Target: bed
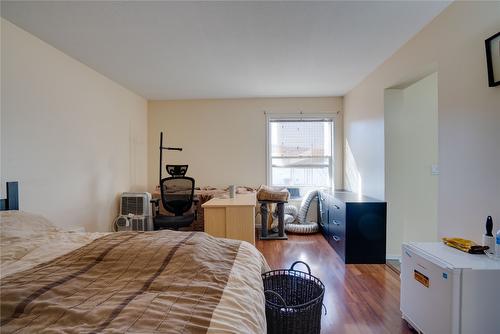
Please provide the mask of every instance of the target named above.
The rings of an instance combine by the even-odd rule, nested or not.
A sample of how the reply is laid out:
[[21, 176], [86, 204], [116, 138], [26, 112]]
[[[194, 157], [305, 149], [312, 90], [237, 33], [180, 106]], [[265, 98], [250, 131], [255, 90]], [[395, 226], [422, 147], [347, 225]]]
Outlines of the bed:
[[42, 217], [20, 211], [0, 211], [1, 243], [1, 329], [2, 333], [62, 332], [77, 333], [153, 333], [266, 333], [266, 326], [261, 272], [269, 269], [261, 253], [248, 243], [234, 240], [214, 238], [202, 232], [183, 232], [171, 231], [100, 233], [66, 232], [55, 226]]

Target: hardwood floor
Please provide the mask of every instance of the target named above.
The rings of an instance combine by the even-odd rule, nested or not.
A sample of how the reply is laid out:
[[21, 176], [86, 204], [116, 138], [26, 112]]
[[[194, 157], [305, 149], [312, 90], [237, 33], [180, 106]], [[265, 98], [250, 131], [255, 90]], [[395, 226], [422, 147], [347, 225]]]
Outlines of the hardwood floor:
[[413, 333], [401, 318], [399, 307], [400, 282], [398, 274], [386, 265], [345, 265], [321, 234], [305, 235], [289, 235], [289, 240], [272, 240], [262, 241], [257, 238], [256, 246], [264, 255], [272, 269], [287, 268], [296, 260], [301, 260], [309, 264], [314, 275], [321, 279], [325, 286], [325, 292], [324, 303], [328, 311], [327, 315], [322, 315], [322, 333], [357, 333], [361, 334], [380, 333]]

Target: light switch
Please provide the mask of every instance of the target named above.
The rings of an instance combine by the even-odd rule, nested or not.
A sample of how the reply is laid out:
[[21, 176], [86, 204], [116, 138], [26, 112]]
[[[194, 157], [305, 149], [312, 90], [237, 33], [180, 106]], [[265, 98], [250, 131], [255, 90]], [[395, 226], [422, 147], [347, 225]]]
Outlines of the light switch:
[[439, 165], [435, 164], [431, 165], [431, 174], [434, 175], [438, 175], [440, 174]]

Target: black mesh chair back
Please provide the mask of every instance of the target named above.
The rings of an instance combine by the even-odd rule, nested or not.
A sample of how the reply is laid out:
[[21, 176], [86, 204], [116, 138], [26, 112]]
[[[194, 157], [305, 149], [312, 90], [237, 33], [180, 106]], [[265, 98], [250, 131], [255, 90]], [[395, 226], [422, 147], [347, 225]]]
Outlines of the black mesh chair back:
[[195, 183], [194, 178], [182, 176], [178, 177], [175, 177], [169, 177], [161, 180], [161, 198], [164, 208], [168, 211], [175, 214], [177, 216], [182, 216], [183, 214], [191, 209], [193, 203]]

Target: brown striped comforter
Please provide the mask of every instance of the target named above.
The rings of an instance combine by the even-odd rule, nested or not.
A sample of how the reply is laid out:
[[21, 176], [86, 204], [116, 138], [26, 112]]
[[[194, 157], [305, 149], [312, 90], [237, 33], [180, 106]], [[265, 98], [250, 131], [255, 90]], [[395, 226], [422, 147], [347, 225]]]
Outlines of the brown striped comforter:
[[74, 251], [27, 270], [9, 275], [1, 279], [1, 333], [33, 333], [37, 332], [70, 333], [243, 333], [265, 333], [264, 300], [260, 273], [268, 267], [261, 254], [249, 243], [214, 238], [200, 232], [159, 231], [155, 232], [124, 232], [107, 234]]

